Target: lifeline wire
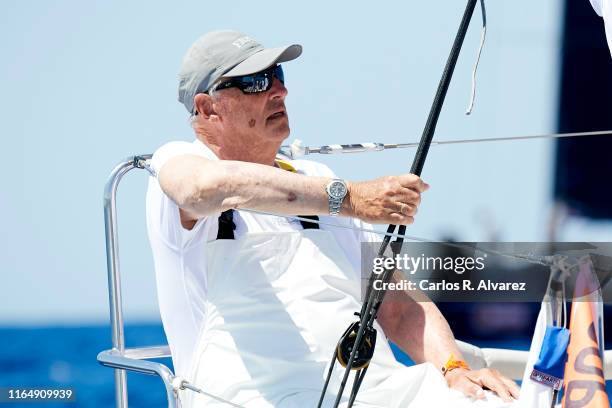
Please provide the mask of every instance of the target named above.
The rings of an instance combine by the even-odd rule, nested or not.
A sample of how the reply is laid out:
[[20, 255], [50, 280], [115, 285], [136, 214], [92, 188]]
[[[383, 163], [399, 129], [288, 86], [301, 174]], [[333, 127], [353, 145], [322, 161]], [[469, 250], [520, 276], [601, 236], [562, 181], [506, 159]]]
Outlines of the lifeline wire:
[[438, 241], [428, 239], [404, 234], [385, 232], [370, 228], [366, 228], [344, 225], [291, 215], [286, 215], [256, 210], [246, 209], [240, 209], [237, 211], [242, 211], [265, 215], [282, 217], [302, 221], [333, 227], [353, 230], [372, 233], [383, 236], [387, 236], [391, 238], [401, 238], [424, 243], [436, 243], [460, 249], [477, 250], [482, 252], [506, 257], [515, 259], [519, 259], [529, 263], [545, 266], [553, 266], [553, 261], [551, 256], [540, 256], [529, 254], [508, 253], [491, 249], [484, 249], [456, 243], [452, 242]]
[[244, 406], [236, 404], [230, 401], [214, 395], [204, 391], [200, 388], [193, 385], [187, 381], [179, 378], [180, 377], [175, 377], [175, 380], [178, 380], [179, 384], [173, 389], [178, 390], [182, 390], [187, 389], [207, 396], [218, 401], [226, 404], [233, 407], [238, 408], [245, 408]]
[[476, 61], [472, 73], [472, 85], [470, 101], [469, 105], [466, 112], [466, 115], [470, 115], [473, 109], [474, 105], [476, 90], [476, 75], [482, 51], [484, 46], [486, 35], [486, 24], [487, 26], [486, 17], [486, 12], [485, 7], [484, 0], [480, 0], [483, 25], [481, 34], [481, 38]]

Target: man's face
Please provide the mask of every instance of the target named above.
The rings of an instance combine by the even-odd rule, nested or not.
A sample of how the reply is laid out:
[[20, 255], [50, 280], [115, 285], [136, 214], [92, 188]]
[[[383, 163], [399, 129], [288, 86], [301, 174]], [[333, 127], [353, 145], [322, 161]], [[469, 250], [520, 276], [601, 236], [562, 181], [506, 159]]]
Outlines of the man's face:
[[284, 101], [288, 91], [280, 80], [274, 78], [271, 88], [267, 91], [258, 93], [246, 94], [237, 88], [229, 88], [217, 91], [213, 100], [213, 108], [219, 118], [219, 131], [227, 143], [240, 143], [246, 145], [252, 145], [275, 143], [279, 144], [288, 137], [290, 132], [287, 114]]

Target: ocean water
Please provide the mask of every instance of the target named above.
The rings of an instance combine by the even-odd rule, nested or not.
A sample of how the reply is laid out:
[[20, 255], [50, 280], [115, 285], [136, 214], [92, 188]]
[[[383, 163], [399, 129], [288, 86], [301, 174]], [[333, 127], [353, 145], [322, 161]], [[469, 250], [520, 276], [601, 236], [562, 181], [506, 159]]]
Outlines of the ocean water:
[[[69, 387], [75, 390], [76, 401], [68, 403], [0, 403], [0, 408], [9, 407], [19, 407], [30, 408], [38, 406], [51, 408], [60, 407], [114, 407], [114, 370], [102, 366], [97, 363], [96, 356], [100, 351], [110, 348], [111, 340], [109, 326], [84, 326], [80, 327], [6, 328], [0, 328], [0, 387], [29, 387], [54, 388]], [[161, 408], [167, 406], [164, 388], [160, 379], [154, 376], [128, 373], [129, 407], [134, 408]], [[127, 347], [165, 344], [166, 340], [161, 325], [149, 324], [145, 325], [128, 325], [125, 329]], [[479, 342], [473, 339], [472, 343], [485, 347], [499, 347], [519, 349], [527, 349], [529, 345], [528, 339], [522, 339]], [[395, 348], [396, 355], [400, 361], [410, 364], [410, 360]], [[612, 396], [612, 381], [607, 382], [608, 395]], [[172, 368], [171, 361], [167, 358], [160, 361]]]
[[[106, 326], [87, 326], [82, 327], [8, 328], [0, 328], [0, 387], [70, 387], [75, 390], [76, 401], [69, 403], [32, 403], [12, 404], [0, 403], [0, 408], [9, 407], [18, 407], [31, 408], [38, 406], [51, 408], [58, 407], [114, 407], [114, 370], [100, 365], [96, 359], [97, 354], [102, 350], [111, 348], [110, 328]], [[163, 384], [158, 377], [139, 374], [128, 373], [129, 406], [134, 408], [141, 407], [164, 407], [166, 399]], [[128, 325], [125, 329], [126, 343], [127, 347], [166, 344], [166, 339], [161, 325]], [[170, 359], [160, 359], [159, 361], [172, 367]]]

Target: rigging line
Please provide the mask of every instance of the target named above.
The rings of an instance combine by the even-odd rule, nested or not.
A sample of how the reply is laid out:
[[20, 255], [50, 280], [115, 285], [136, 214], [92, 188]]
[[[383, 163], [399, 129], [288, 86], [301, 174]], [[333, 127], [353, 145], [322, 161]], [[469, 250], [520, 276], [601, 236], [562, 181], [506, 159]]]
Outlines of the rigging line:
[[181, 380], [178, 389], [187, 389], [201, 394], [209, 397], [220, 402], [236, 408], [245, 408], [244, 406], [236, 404], [230, 401], [207, 392], [185, 380]]
[[[316, 146], [302, 146], [300, 140], [296, 139], [291, 145], [285, 145], [280, 147], [279, 152], [284, 155], [293, 159], [310, 154], [338, 154], [372, 152], [390, 149], [413, 148], [418, 146], [419, 142], [397, 143], [387, 143], [373, 142], [350, 144], [340, 144]], [[556, 133], [533, 135], [488, 138], [436, 140], [432, 141], [430, 145], [444, 145], [476, 143], [510, 141], [520, 140], [543, 139], [553, 139], [573, 137], [612, 136], [612, 130], [604, 130], [600, 131], [581, 132], [563, 133]]]
[[451, 242], [433, 240], [404, 234], [385, 232], [370, 228], [345, 225], [306, 218], [298, 216], [279, 214], [257, 210], [245, 209], [240, 209], [236, 211], [243, 211], [257, 214], [281, 217], [333, 227], [371, 233], [392, 238], [401, 238], [424, 243], [436, 243], [460, 249], [477, 250], [482, 252], [514, 259], [518, 259], [530, 263], [545, 266], [553, 266], [552, 256], [514, 253], [508, 253], [491, 249], [484, 249], [477, 247]]
[[[612, 136], [612, 130], [602, 130], [604, 131], [580, 132], [549, 134], [532, 135], [488, 138], [465, 139], [455, 140], [448, 140], [432, 141], [432, 145], [442, 145], [459, 144], [474, 143], [493, 142], [517, 140], [544, 139], [550, 139], [574, 137], [603, 136]], [[401, 143], [397, 144], [384, 144], [385, 148], [404, 148], [416, 146], [416, 143]]]
[[468, 107], [466, 111], [466, 115], [470, 115], [472, 112], [474, 106], [476, 90], [476, 75], [481, 56], [482, 50], [483, 50], [486, 36], [487, 24], [486, 17], [486, 13], [484, 0], [480, 0], [481, 7], [482, 21], [483, 26], [482, 27], [481, 38], [476, 60], [472, 73], [472, 84], [470, 101]]

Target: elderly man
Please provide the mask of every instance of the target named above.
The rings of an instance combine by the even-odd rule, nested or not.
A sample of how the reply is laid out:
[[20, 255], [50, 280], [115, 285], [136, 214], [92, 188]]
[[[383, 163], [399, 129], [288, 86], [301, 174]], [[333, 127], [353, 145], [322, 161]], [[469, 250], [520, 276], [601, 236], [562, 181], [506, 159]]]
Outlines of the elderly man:
[[[277, 151], [290, 132], [285, 102], [287, 92], [281, 63], [296, 59], [303, 49], [298, 45], [267, 49], [256, 41], [236, 31], [214, 31], [202, 37], [186, 52], [180, 73], [179, 98], [191, 116], [196, 139], [193, 143], [171, 142], [158, 149], [151, 161], [158, 177], [151, 179], [147, 196], [147, 222], [155, 263], [161, 313], [177, 374], [219, 399], [185, 391], [181, 396], [184, 406], [229, 406], [221, 400], [248, 407], [315, 407], [335, 344], [360, 307], [360, 242], [374, 240], [360, 229], [371, 223], [411, 224], [428, 185], [415, 175], [407, 174], [368, 181], [354, 182], [337, 179], [329, 168], [317, 162], [278, 160]], [[432, 302], [417, 303], [404, 294], [402, 301], [384, 302], [378, 314], [376, 351], [354, 406], [369, 407], [398, 407], [465, 403], [508, 402], [518, 395], [516, 384], [491, 370], [471, 371], [462, 361], [449, 326]], [[395, 360], [386, 337], [403, 349], [418, 365], [406, 368]], [[298, 214], [321, 219], [322, 225], [283, 217]], [[342, 373], [338, 369], [327, 394], [332, 399]], [[484, 393], [483, 389], [491, 389], [500, 396]], [[449, 386], [472, 398], [449, 391]]]

